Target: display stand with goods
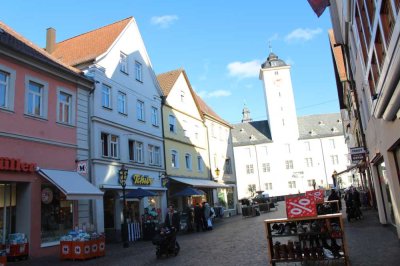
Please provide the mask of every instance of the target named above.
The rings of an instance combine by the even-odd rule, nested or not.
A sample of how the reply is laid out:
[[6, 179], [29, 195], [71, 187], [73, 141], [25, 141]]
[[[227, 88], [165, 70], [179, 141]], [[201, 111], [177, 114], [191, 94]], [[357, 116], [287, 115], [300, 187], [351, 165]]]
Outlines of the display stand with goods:
[[269, 219], [264, 221], [267, 242], [267, 250], [269, 265], [297, 263], [312, 263], [320, 265], [348, 265], [348, 255], [344, 232], [343, 218], [341, 213], [317, 215], [315, 199], [309, 196], [295, 197], [286, 199], [286, 210], [289, 218], [273, 219]]
[[6, 250], [2, 249], [4, 250], [0, 250], [0, 266], [5, 266], [7, 262], [7, 257]]
[[60, 244], [60, 260], [84, 260], [99, 257], [105, 256], [105, 237], [96, 233], [88, 233], [80, 230], [78, 231], [71, 231], [65, 236], [61, 237]]
[[24, 233], [15, 233], [13, 234], [9, 234], [8, 237], [5, 247], [7, 257], [7, 261], [11, 261], [24, 260], [28, 259], [29, 255], [29, 244], [27, 239]]

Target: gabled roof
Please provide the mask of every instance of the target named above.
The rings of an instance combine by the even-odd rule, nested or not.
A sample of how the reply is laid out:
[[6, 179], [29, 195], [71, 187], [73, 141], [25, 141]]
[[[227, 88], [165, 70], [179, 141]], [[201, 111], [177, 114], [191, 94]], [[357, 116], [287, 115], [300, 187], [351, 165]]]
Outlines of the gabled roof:
[[206, 115], [218, 121], [219, 122], [224, 124], [230, 127], [232, 127], [229, 123], [221, 118], [218, 114], [214, 112], [214, 110], [210, 107], [195, 93], [194, 93], [198, 103], [200, 110], [203, 114], [204, 115]]
[[157, 75], [157, 78], [161, 88], [164, 95], [164, 96], [168, 96], [171, 90], [178, 78], [181, 73], [185, 71], [181, 68], [180, 69], [174, 70]]
[[52, 55], [69, 65], [75, 66], [82, 63], [94, 61], [99, 56], [106, 52], [115, 41], [131, 20], [133, 20], [133, 17], [129, 17], [122, 20], [91, 31], [63, 41], [56, 44], [55, 50], [53, 51]]
[[70, 66], [58, 60], [54, 57], [41, 48], [37, 46], [2, 22], [0, 20], [0, 44], [5, 47], [14, 50], [19, 53], [32, 58], [41, 62], [49, 65], [55, 67], [66, 70], [68, 72], [73, 72], [73, 74], [82, 74], [81, 70]]

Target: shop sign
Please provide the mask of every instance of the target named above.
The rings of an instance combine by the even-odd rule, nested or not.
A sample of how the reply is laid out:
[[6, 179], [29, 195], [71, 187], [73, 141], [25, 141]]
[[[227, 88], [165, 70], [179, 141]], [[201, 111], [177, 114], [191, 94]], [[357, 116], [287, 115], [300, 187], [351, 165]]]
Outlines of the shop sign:
[[87, 162], [86, 160], [84, 161], [78, 161], [77, 164], [77, 173], [82, 174], [86, 174], [87, 172]]
[[35, 172], [37, 165], [34, 163], [29, 163], [23, 162], [19, 159], [10, 158], [6, 157], [0, 157], [0, 170], [7, 171], [26, 172], [32, 173]]
[[146, 176], [138, 174], [134, 174], [132, 177], [133, 184], [136, 185], [151, 185], [153, 182], [153, 178], [151, 178], [148, 176]]
[[288, 219], [306, 217], [313, 217], [317, 216], [317, 212], [315, 198], [311, 196], [297, 196], [299, 197], [286, 198], [286, 209], [287, 217]]
[[356, 164], [360, 162], [361, 161], [365, 160], [366, 151], [365, 151], [364, 147], [353, 147], [355, 148], [350, 148], [350, 152], [351, 160], [352, 164]]
[[324, 190], [320, 189], [318, 190], [306, 191], [306, 196], [311, 196], [315, 198], [315, 202], [318, 203], [323, 203], [324, 201]]

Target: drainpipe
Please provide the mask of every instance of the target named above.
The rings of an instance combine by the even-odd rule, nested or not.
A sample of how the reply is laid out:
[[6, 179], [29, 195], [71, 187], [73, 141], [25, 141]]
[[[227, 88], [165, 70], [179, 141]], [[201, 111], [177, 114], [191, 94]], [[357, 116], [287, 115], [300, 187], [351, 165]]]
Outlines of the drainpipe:
[[323, 140], [319, 139], [320, 140], [320, 144], [321, 148], [322, 156], [324, 168], [325, 177], [326, 183], [326, 187], [328, 187], [329, 183], [328, 184], [327, 172], [325, 159], [323, 145], [322, 146], [322, 141]]
[[255, 145], [253, 145], [255, 149], [256, 161], [257, 173], [259, 186], [259, 190], [257, 191], [261, 191], [261, 184], [260, 180], [259, 167], [258, 158], [257, 149]]
[[[162, 138], [164, 155], [163, 162], [164, 163], [165, 177], [163, 178], [168, 178], [167, 168], [166, 159], [166, 152], [165, 141], [164, 122], [163, 107], [165, 104], [166, 96], [160, 96], [161, 100], [160, 110], [161, 112], [161, 118], [162, 134]], [[169, 191], [167, 189], [165, 192], [167, 207], [169, 203], [168, 196]], [[162, 210], [162, 215], [164, 220], [164, 210]]]

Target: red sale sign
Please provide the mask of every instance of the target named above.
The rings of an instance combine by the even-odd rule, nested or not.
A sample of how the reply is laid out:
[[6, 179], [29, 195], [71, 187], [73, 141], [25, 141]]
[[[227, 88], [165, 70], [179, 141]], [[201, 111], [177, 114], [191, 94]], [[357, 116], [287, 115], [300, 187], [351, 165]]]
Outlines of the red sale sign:
[[306, 196], [310, 196], [314, 197], [317, 204], [319, 203], [323, 203], [324, 201], [324, 190], [320, 189], [321, 190], [316, 190], [308, 191], [306, 192]]
[[310, 196], [300, 196], [298, 197], [286, 198], [286, 206], [287, 218], [291, 219], [292, 218], [309, 217], [313, 217], [317, 216], [316, 202], [314, 197]]

